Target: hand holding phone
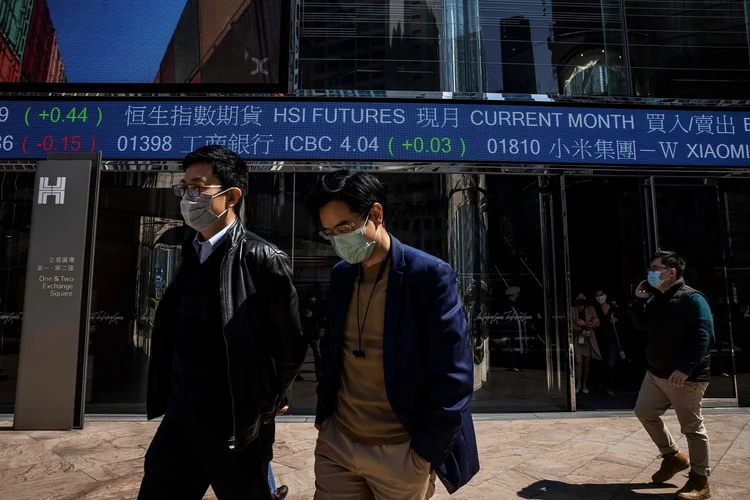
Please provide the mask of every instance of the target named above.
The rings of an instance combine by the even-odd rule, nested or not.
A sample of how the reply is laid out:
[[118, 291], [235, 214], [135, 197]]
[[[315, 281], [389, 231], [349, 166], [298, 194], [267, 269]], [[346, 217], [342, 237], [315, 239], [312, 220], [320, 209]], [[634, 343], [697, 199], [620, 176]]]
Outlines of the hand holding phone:
[[647, 299], [651, 297], [651, 293], [647, 291], [646, 286], [648, 281], [644, 280], [638, 286], [635, 291], [635, 296], [638, 298], [643, 299]]

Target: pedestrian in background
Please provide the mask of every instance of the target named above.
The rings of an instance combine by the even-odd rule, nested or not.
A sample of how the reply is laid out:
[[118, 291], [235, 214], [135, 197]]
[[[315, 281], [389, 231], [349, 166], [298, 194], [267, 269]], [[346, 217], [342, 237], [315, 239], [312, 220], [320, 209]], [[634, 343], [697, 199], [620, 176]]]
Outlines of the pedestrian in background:
[[596, 340], [606, 368], [604, 376], [604, 385], [606, 394], [611, 397], [615, 396], [614, 388], [616, 384], [617, 370], [617, 362], [621, 349], [616, 329], [616, 325], [619, 320], [619, 312], [604, 290], [600, 289], [595, 292], [595, 299], [596, 303], [594, 306], [599, 322], [599, 326], [596, 332]]
[[435, 478], [437, 474], [451, 493], [459, 489], [479, 471], [479, 459], [469, 402], [473, 393], [473, 347], [458, 293], [456, 276], [448, 263], [403, 244], [386, 231], [387, 204], [385, 188], [374, 175], [345, 169], [321, 177], [308, 198], [309, 211], [322, 227], [321, 236], [332, 244], [334, 250], [343, 260], [332, 269], [326, 332], [323, 341], [323, 376], [319, 384], [316, 426], [320, 431], [315, 450], [316, 500], [362, 499], [418, 500], [431, 498], [435, 490]]
[[[664, 483], [683, 470], [691, 468], [686, 485], [678, 491], [677, 497], [686, 500], [710, 498], [709, 440], [702, 414], [702, 401], [710, 379], [710, 350], [715, 341], [713, 320], [708, 302], [700, 292], [686, 285], [683, 278], [686, 261], [673, 251], [658, 251], [649, 268], [647, 281], [641, 282], [636, 291], [636, 300], [633, 306], [632, 315], [636, 328], [648, 328], [647, 362], [649, 366], [636, 403], [635, 413], [659, 449], [663, 460], [660, 469], [651, 477], [655, 483]], [[681, 452], [661, 417], [671, 405], [674, 409], [681, 426], [681, 431], [687, 438], [689, 458]]]
[[592, 358], [598, 361], [602, 359], [595, 331], [600, 325], [595, 309], [589, 305], [585, 293], [580, 292], [577, 296], [573, 307], [571, 311], [574, 339], [576, 394], [582, 390], [585, 395], [589, 393], [588, 381], [590, 372], [590, 363]]

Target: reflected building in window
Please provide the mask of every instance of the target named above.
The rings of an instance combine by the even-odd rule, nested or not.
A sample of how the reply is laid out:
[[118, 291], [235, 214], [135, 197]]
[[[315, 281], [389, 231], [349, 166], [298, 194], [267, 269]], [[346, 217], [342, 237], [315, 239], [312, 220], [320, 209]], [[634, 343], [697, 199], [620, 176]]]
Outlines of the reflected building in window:
[[310, 0], [302, 3], [301, 46], [300, 60], [304, 88], [315, 89], [412, 90], [441, 90], [445, 82], [441, 81], [441, 46], [444, 42], [443, 21], [444, 11], [443, 2], [436, 0], [375, 0], [367, 3], [339, 0]]
[[502, 89], [492, 91], [509, 93], [530, 94], [536, 94], [536, 76], [530, 21], [522, 16], [502, 19], [500, 24], [501, 40], [501, 52], [503, 64], [502, 80], [503, 84]]

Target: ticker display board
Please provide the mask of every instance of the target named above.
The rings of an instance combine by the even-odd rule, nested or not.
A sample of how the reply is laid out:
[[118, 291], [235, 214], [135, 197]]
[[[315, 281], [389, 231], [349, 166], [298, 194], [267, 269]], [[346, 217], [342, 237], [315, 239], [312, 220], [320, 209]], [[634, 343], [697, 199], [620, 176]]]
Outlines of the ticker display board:
[[240, 102], [132, 101], [0, 101], [0, 159], [40, 159], [52, 152], [102, 152], [104, 159], [178, 159], [203, 145], [224, 144], [247, 160], [362, 161], [557, 164], [561, 165], [750, 167], [750, 111], [644, 107], [578, 107], [549, 104], [512, 104], [485, 102], [371, 101], [272, 99]]

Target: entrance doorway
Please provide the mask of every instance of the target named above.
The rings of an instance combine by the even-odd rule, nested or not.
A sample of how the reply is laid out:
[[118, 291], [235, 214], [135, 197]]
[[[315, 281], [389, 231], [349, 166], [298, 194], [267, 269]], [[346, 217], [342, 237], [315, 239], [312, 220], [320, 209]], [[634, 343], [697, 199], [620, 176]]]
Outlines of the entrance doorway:
[[732, 350], [732, 326], [730, 312], [729, 276], [727, 266], [727, 251], [729, 247], [726, 200], [721, 196], [718, 178], [676, 178], [652, 177], [644, 180], [644, 190], [648, 212], [648, 220], [652, 222], [648, 241], [651, 252], [657, 248], [676, 250], [687, 260], [687, 266], [684, 276], [686, 283], [705, 294], [712, 309], [716, 339], [711, 355], [711, 379], [706, 394], [709, 405], [737, 405], [737, 398]]
[[[589, 392], [585, 393], [586, 384], [582, 384], [582, 390], [576, 396], [576, 408], [580, 410], [603, 409], [633, 409], [645, 369], [645, 335], [633, 329], [628, 314], [634, 289], [643, 278], [647, 260], [643, 237], [645, 225], [638, 179], [622, 177], [565, 177], [571, 296], [574, 300], [580, 293], [585, 295], [588, 307], [600, 314], [603, 310], [594, 297], [603, 292], [617, 321], [611, 331], [596, 330], [595, 334], [602, 359], [581, 359], [589, 368], [587, 384]], [[614, 359], [608, 355], [610, 348], [616, 349]], [[620, 359], [619, 350], [625, 351], [626, 359]], [[574, 304], [570, 303], [571, 314], [575, 314]], [[586, 372], [582, 366], [581, 377]]]
[[[590, 359], [589, 394], [578, 393], [575, 400], [577, 409], [633, 409], [646, 367], [645, 353], [647, 332], [634, 329], [628, 318], [634, 290], [645, 277], [645, 270], [657, 249], [678, 251], [687, 261], [686, 282], [706, 295], [714, 316], [716, 343], [711, 353], [712, 374], [705, 402], [707, 406], [737, 405], [731, 311], [740, 308], [733, 296], [728, 257], [731, 241], [728, 235], [729, 214], [727, 200], [716, 179], [700, 179], [637, 177], [569, 177], [565, 179], [571, 290], [572, 298], [583, 292], [590, 306], [598, 309], [595, 294], [605, 292], [618, 320], [613, 336], [597, 330], [603, 360]], [[617, 343], [615, 355], [607, 359], [608, 344]], [[625, 354], [624, 360], [617, 353], [621, 348]]]

